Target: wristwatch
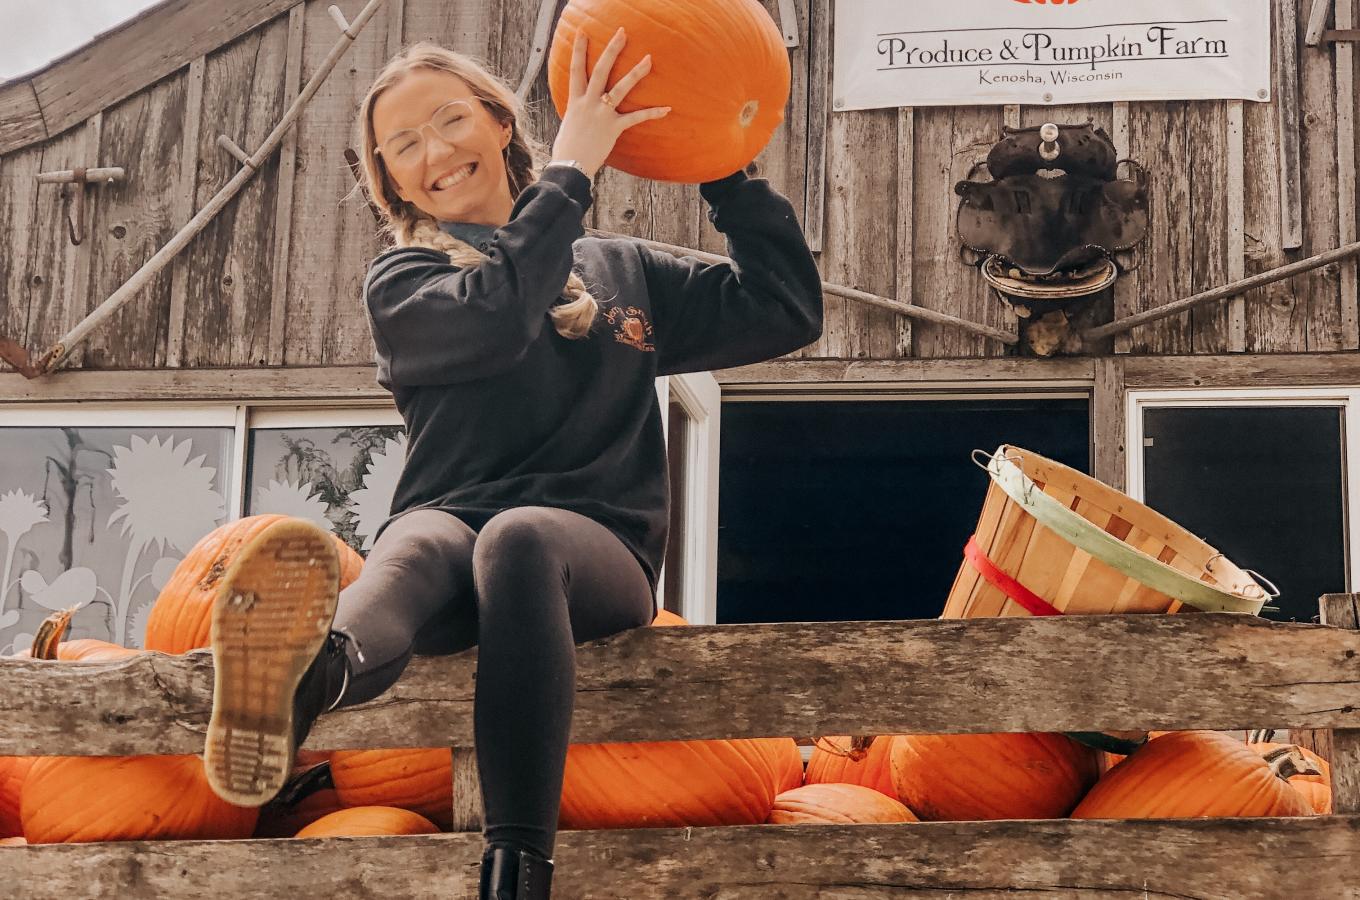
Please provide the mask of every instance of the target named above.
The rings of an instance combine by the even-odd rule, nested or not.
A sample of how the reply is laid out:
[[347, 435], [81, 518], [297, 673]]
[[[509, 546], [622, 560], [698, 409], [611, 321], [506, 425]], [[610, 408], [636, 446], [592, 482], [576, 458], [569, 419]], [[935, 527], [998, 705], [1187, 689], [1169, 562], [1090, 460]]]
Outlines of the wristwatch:
[[567, 160], [555, 160], [551, 161], [544, 166], [545, 169], [554, 166], [568, 166], [573, 168], [580, 172], [588, 178], [588, 180], [592, 180], [579, 161], [572, 159]]

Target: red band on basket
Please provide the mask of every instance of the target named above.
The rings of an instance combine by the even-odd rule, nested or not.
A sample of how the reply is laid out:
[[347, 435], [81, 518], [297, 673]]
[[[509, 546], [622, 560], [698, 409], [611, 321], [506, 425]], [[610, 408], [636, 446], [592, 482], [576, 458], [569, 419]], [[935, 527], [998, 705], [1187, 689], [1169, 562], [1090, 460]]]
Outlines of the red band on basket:
[[1034, 616], [1049, 616], [1062, 615], [1062, 612], [1032, 592], [996, 566], [984, 553], [976, 542], [976, 536], [971, 536], [965, 548], [965, 558], [986, 581], [1000, 590], [1011, 600], [1019, 604]]

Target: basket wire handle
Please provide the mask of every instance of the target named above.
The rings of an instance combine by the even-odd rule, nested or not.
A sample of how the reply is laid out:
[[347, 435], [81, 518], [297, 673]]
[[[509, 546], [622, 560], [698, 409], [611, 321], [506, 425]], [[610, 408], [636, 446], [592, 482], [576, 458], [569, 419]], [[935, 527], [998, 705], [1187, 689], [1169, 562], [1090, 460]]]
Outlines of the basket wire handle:
[[1268, 578], [1255, 570], [1244, 568], [1241, 571], [1253, 578], [1256, 582], [1264, 584], [1264, 589], [1270, 599], [1278, 599], [1281, 594], [1280, 589]]

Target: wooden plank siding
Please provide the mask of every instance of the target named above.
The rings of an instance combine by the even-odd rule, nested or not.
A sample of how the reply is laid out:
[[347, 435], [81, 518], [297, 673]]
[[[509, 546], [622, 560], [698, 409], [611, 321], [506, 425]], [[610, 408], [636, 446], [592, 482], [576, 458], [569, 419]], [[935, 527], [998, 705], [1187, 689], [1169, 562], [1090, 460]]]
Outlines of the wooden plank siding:
[[[185, 1], [147, 15], [38, 73], [0, 86], [0, 122], [12, 129], [0, 167], [0, 327], [33, 353], [40, 353], [136, 270], [240, 165], [214, 145], [223, 132], [251, 151], [335, 42], [337, 31], [322, 0], [234, 0], [210, 44], [176, 51], [173, 62], [145, 67], [147, 82], [77, 91], [53, 107], [32, 85], [74, 85], [76, 74], [116, 53], [147, 54], [147, 31], [198, 13], [199, 0]], [[171, 267], [75, 355], [71, 367], [111, 368], [360, 365], [371, 361], [370, 337], [358, 296], [367, 264], [383, 245], [341, 154], [356, 143], [355, 113], [365, 90], [395, 48], [429, 39], [486, 60], [515, 87], [527, 63], [539, 0], [491, 0], [454, 4], [433, 0], [388, 0], [311, 101], [293, 137]], [[1320, 252], [1355, 234], [1357, 206], [1353, 160], [1360, 100], [1349, 103], [1336, 90], [1360, 83], [1360, 61], [1350, 49], [1301, 47], [1309, 3], [1281, 0], [1275, 30], [1292, 52], [1276, 47], [1273, 92], [1288, 98], [1288, 63], [1297, 62], [1297, 106], [1209, 101], [1013, 108], [1020, 125], [1095, 120], [1151, 173], [1153, 217], [1141, 264], [1116, 291], [1116, 315], [1144, 310], [1223, 282]], [[1000, 107], [946, 107], [837, 113], [831, 110], [833, 0], [797, 0], [799, 45], [791, 50], [793, 87], [785, 122], [751, 170], [790, 197], [798, 215], [824, 236], [818, 259], [826, 279], [1004, 328], [1014, 328], [1013, 315], [959, 259], [954, 188], [998, 137], [1007, 113]], [[1360, 349], [1360, 300], [1353, 261], [1144, 326], [1114, 342], [1117, 352], [1143, 355], [1324, 352]], [[857, 360], [985, 358], [1007, 352], [993, 341], [829, 296], [823, 337], [793, 357]], [[716, 251], [723, 249], [694, 186], [655, 183], [606, 170], [588, 224], [602, 229]], [[32, 183], [35, 172], [97, 163], [127, 168], [125, 183], [87, 188], [88, 247], [73, 248], [65, 234], [61, 188]], [[1286, 249], [1293, 226], [1281, 173], [1290, 166], [1281, 135], [1298, 125], [1302, 248]], [[542, 72], [530, 92], [527, 122], [548, 145], [558, 124]], [[295, 59], [289, 67], [290, 9]], [[40, 122], [49, 107], [62, 117]]]

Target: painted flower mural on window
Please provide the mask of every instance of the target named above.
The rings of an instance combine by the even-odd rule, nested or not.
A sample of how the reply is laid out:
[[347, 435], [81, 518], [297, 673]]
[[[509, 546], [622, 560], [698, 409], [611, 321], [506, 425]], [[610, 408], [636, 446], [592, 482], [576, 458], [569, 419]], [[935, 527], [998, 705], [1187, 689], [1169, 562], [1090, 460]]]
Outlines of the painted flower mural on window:
[[64, 427], [0, 427], [0, 533], [4, 539], [3, 591], [0, 595], [0, 653], [26, 648], [43, 617], [53, 610], [77, 607], [70, 637], [94, 637], [140, 647], [140, 619], [185, 552], [224, 519], [232, 429], [215, 427], [156, 428]]
[[362, 551], [371, 550], [377, 530], [389, 516], [392, 501], [405, 458], [407, 443], [406, 435], [397, 438], [387, 440], [381, 452], [376, 452], [371, 455], [363, 480], [363, 488], [352, 493], [351, 498], [357, 520], [356, 533], [363, 538]]

